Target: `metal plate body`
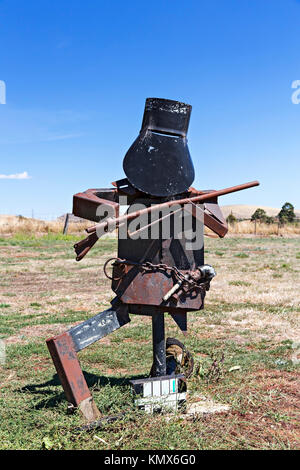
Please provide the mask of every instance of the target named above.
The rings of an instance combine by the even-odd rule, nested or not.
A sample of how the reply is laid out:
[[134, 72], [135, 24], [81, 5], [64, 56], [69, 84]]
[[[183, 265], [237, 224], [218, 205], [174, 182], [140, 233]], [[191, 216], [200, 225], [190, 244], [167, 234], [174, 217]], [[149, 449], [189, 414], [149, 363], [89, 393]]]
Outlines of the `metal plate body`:
[[[192, 227], [197, 233], [197, 249], [192, 249], [192, 245], [184, 233], [182, 237], [178, 234], [178, 226], [174, 221], [174, 216], [170, 215], [170, 235], [167, 239], [160, 236], [156, 238], [151, 238], [151, 228], [143, 233], [144, 239], [124, 239], [124, 232], [119, 228], [118, 257], [124, 259], [139, 263], [149, 261], [153, 264], [163, 264], [176, 267], [183, 272], [195, 269], [204, 263], [203, 230], [203, 225], [190, 214]], [[120, 273], [120, 265], [113, 268], [113, 277], [117, 279], [112, 281], [112, 289], [125, 304], [144, 305], [155, 306], [166, 312], [187, 311], [200, 310], [203, 306], [204, 296], [198, 291], [191, 291], [187, 294], [179, 290], [177, 300], [172, 298], [165, 302], [161, 298], [177, 283], [173, 274], [162, 270], [153, 270], [145, 273], [140, 266], [123, 266], [125, 272]], [[157, 232], [161, 235], [162, 230], [160, 226]], [[154, 202], [149, 199], [148, 204]]]

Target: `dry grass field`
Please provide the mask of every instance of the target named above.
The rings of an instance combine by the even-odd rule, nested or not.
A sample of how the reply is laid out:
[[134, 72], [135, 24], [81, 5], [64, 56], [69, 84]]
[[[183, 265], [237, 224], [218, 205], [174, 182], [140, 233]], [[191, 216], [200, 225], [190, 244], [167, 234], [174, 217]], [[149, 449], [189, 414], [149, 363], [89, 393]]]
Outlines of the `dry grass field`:
[[273, 223], [269, 224], [257, 222], [255, 226], [255, 222], [247, 220], [243, 220], [233, 224], [229, 224], [229, 234], [234, 235], [241, 235], [270, 236], [279, 236], [283, 237], [300, 236], [300, 223], [298, 222], [289, 224], [279, 225], [277, 223]]
[[[31, 235], [40, 234], [55, 233], [60, 234], [63, 232], [64, 222], [61, 218], [53, 221], [47, 221], [22, 217], [23, 216], [6, 216], [0, 215], [0, 236], [11, 236], [17, 233], [33, 234]], [[300, 223], [296, 222], [292, 224], [285, 224], [280, 226], [276, 223], [269, 224], [257, 222], [256, 226], [254, 222], [247, 220], [229, 224], [229, 234], [234, 235], [279, 236], [300, 236]], [[85, 232], [83, 230], [92, 224], [89, 220], [83, 221], [78, 222], [69, 222], [67, 233], [74, 234], [79, 235]], [[209, 229], [206, 229], [206, 233], [211, 233]], [[116, 236], [115, 232], [112, 236]]]
[[[16, 233], [31, 234], [46, 234], [50, 232], [53, 233], [62, 233], [64, 226], [64, 221], [60, 219], [49, 221], [42, 220], [23, 217], [22, 216], [0, 215], [0, 235], [12, 235]], [[91, 221], [85, 221], [87, 222], [70, 223], [68, 227], [68, 233], [83, 233], [83, 231], [87, 226], [91, 225]]]
[[[198, 371], [188, 380], [190, 399], [200, 394], [231, 406], [230, 412], [201, 416], [189, 421], [178, 414], [167, 418], [161, 415], [149, 416], [134, 410], [128, 380], [132, 378], [148, 376], [151, 366], [151, 320], [133, 315], [131, 323], [78, 354], [82, 367], [97, 404], [105, 416], [125, 411], [125, 418], [90, 433], [77, 430], [82, 421], [79, 413], [68, 415], [66, 401], [45, 344], [46, 338], [59, 333], [107, 308], [113, 295], [102, 270], [103, 262], [116, 251], [116, 239], [101, 239], [81, 263], [75, 263], [72, 246], [79, 236], [48, 233], [38, 237], [28, 234], [3, 235], [0, 239], [0, 336], [6, 343], [6, 362], [0, 366], [0, 449], [272, 449], [300, 449], [299, 405], [300, 311], [299, 273], [300, 269], [300, 239], [295, 237], [246, 237], [230, 236], [222, 240], [205, 238], [206, 262], [214, 266], [217, 274], [206, 297], [205, 310], [189, 315], [189, 337], [185, 339], [171, 319], [167, 317], [167, 334], [183, 341], [194, 355]], [[211, 372], [214, 359], [220, 365], [218, 378]]]

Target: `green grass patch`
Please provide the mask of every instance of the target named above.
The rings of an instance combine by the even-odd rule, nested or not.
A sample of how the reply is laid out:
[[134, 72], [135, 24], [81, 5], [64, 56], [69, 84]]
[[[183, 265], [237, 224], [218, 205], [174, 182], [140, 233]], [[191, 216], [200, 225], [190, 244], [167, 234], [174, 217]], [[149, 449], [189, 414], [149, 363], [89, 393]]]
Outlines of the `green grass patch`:
[[244, 281], [231, 281], [227, 284], [231, 285], [236, 286], [251, 286], [251, 283]]
[[225, 253], [221, 251], [215, 251], [215, 254], [218, 256], [223, 256]]
[[234, 254], [235, 257], [242, 258], [249, 258], [249, 255], [245, 253], [236, 253], [238, 254]]

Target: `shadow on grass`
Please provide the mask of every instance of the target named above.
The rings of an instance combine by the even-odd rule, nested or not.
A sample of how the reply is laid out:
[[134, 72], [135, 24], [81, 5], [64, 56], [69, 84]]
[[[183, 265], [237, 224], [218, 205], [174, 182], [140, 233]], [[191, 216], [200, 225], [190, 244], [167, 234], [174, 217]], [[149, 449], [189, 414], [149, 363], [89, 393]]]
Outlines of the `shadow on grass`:
[[[63, 391], [60, 393], [56, 393], [56, 391], [49, 388], [60, 386], [62, 388], [58, 375], [56, 373], [51, 379], [43, 383], [35, 384], [29, 384], [15, 391], [19, 393], [24, 393], [28, 392], [39, 397], [45, 397], [35, 405], [32, 408], [36, 409], [53, 408], [63, 402], [66, 402], [66, 397]], [[91, 391], [101, 391], [101, 388], [109, 385], [112, 387], [119, 387], [129, 385], [129, 381], [137, 379], [144, 378], [144, 375], [138, 375], [127, 377], [101, 376], [90, 373], [84, 371], [83, 373], [88, 386]]]

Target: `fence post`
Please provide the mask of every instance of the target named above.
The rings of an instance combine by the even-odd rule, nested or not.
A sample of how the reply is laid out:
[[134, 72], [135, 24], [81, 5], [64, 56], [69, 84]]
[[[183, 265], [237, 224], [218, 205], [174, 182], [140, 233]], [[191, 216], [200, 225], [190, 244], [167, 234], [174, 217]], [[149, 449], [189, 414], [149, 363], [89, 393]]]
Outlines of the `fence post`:
[[63, 232], [64, 235], [66, 235], [68, 230], [69, 220], [69, 215], [71, 214], [67, 213], [65, 217]]

